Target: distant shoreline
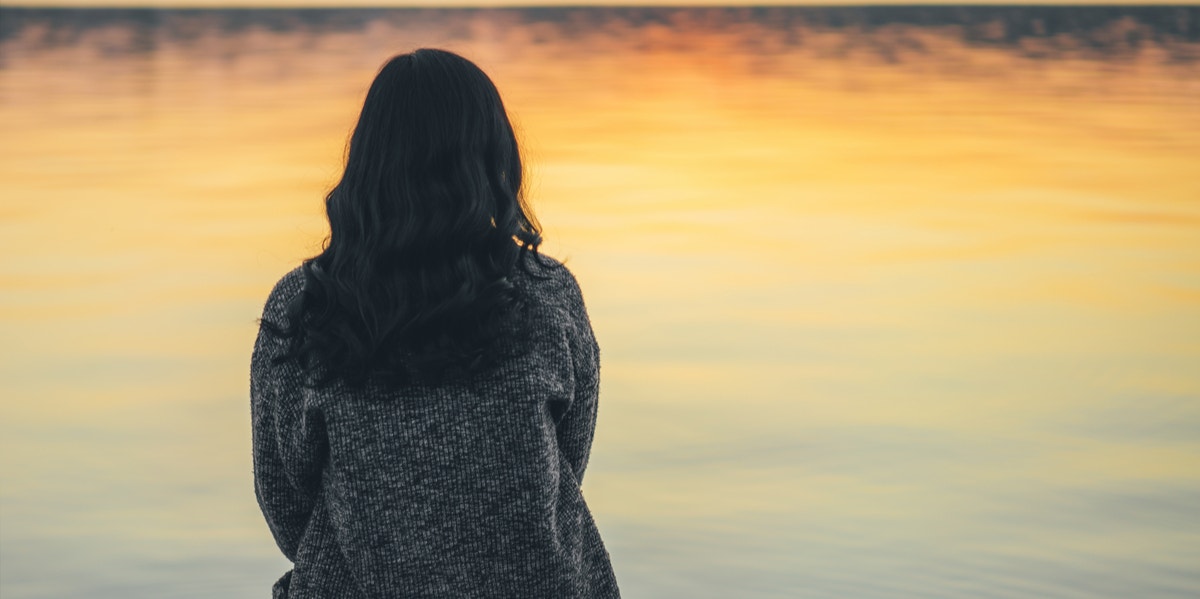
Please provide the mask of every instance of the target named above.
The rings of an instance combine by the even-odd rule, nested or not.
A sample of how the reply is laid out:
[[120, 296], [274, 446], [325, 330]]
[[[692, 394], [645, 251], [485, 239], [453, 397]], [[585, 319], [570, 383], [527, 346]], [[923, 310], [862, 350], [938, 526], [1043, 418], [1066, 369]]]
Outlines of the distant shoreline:
[[82, 6], [0, 5], [0, 43], [35, 22], [72, 35], [115, 25], [142, 28], [172, 27], [178, 20], [194, 16], [214, 17], [204, 26], [231, 33], [256, 26], [275, 31], [305, 31], [317, 33], [358, 30], [377, 20], [402, 20], [414, 16], [430, 17], [485, 13], [516, 15], [528, 22], [566, 23], [574, 27], [602, 26], [615, 19], [628, 26], [659, 25], [676, 26], [679, 15], [700, 26], [719, 28], [731, 23], [756, 22], [777, 30], [801, 28], [828, 31], [868, 32], [881, 28], [900, 26], [961, 28], [963, 40], [984, 45], [1010, 45], [1029, 38], [1053, 38], [1064, 33], [1082, 38], [1089, 47], [1100, 48], [1113, 44], [1200, 42], [1200, 4], [1131, 5], [1127, 4], [941, 4], [907, 5], [865, 4], [722, 6], [545, 5], [535, 6], [396, 6], [322, 7], [318, 6], [278, 7], [221, 7]]

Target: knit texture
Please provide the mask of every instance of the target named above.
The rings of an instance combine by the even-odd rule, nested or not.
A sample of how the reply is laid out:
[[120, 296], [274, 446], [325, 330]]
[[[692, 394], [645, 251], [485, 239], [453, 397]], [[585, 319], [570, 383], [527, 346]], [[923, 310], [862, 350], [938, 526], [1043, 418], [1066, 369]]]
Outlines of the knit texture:
[[[499, 367], [471, 380], [430, 386], [348, 388], [338, 383], [321, 390], [305, 387], [306, 374], [293, 363], [274, 364], [287, 344], [261, 326], [251, 362], [251, 400], [255, 489], [258, 502], [280, 550], [295, 566], [273, 585], [274, 599], [409, 598], [519, 598], [524, 599], [619, 598], [619, 593], [608, 555], [580, 489], [589, 456], [597, 414], [599, 354], [578, 284], [564, 265], [535, 266], [544, 279], [517, 272], [510, 278], [530, 309], [520, 347]], [[278, 281], [264, 307], [263, 320], [287, 326], [286, 305], [301, 292], [305, 278], [298, 267]]]

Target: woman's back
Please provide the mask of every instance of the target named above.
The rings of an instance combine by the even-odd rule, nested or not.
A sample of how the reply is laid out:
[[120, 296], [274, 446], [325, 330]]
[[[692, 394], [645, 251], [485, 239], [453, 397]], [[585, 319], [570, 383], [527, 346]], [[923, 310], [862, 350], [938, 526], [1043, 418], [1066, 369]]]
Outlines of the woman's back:
[[477, 65], [446, 51], [423, 49], [389, 59], [372, 82], [349, 145], [343, 177], [325, 198], [331, 234], [323, 251], [278, 281], [265, 306], [251, 364], [254, 469], [258, 501], [278, 545], [295, 567], [275, 584], [275, 598], [618, 598], [610, 561], [580, 490], [596, 421], [599, 355], [578, 286], [567, 268], [539, 254], [540, 229], [524, 201], [519, 147], [497, 89]]
[[[475, 379], [431, 385], [348, 387], [339, 383], [322, 388], [305, 387], [306, 375], [294, 362], [277, 362], [287, 343], [262, 328], [251, 363], [256, 483], [260, 504], [283, 552], [296, 566], [276, 587], [276, 597], [539, 597], [619, 597], [607, 553], [579, 489], [595, 426], [598, 383], [598, 351], [578, 287], [568, 269], [543, 257], [544, 265], [531, 267], [534, 277], [518, 268], [513, 284], [528, 308], [520, 347], [507, 348], [508, 360]], [[288, 303], [302, 291], [304, 278], [299, 268], [279, 281], [266, 304], [263, 319], [286, 325]]]

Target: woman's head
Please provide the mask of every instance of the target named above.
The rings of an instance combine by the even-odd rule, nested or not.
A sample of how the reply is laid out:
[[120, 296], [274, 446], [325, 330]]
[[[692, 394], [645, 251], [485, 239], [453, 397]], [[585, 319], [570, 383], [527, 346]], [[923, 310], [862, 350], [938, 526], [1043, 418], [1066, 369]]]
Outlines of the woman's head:
[[416, 259], [463, 249], [490, 236], [536, 244], [537, 228], [522, 197], [522, 166], [517, 141], [498, 91], [487, 75], [468, 59], [443, 50], [421, 49], [391, 58], [373, 80], [349, 144], [345, 174], [327, 200], [332, 245], [364, 238], [405, 258]]
[[305, 263], [305, 291], [291, 307], [288, 323], [264, 323], [293, 344], [286, 358], [320, 371], [320, 379], [359, 382], [375, 377], [406, 381], [439, 380], [480, 370], [497, 356], [493, 343], [501, 336], [501, 322], [515, 315], [519, 297], [509, 277], [527, 253], [535, 257], [542, 237], [522, 194], [522, 166], [517, 142], [499, 94], [489, 77], [467, 59], [443, 50], [423, 49], [390, 58], [372, 82], [349, 144], [343, 176], [325, 199], [330, 233], [324, 252]]

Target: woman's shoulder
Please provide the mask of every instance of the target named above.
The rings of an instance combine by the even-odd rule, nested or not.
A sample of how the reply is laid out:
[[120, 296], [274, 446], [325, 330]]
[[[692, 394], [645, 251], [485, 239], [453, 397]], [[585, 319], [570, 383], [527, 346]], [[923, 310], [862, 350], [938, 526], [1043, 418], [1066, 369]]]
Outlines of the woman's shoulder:
[[562, 262], [553, 258], [538, 255], [530, 258], [534, 263], [519, 280], [518, 287], [527, 301], [526, 306], [532, 309], [536, 319], [545, 325], [554, 323], [587, 339], [592, 339], [590, 320], [580, 285], [571, 270]]
[[[578, 281], [573, 273], [564, 262], [543, 253], [526, 253], [523, 264], [518, 265], [511, 277], [513, 284], [525, 295], [536, 299], [537, 303], [562, 307], [574, 312], [583, 309], [583, 295]], [[302, 263], [279, 278], [273, 286], [264, 305], [263, 317], [284, 326], [289, 306], [303, 291], [307, 281], [306, 263]]]
[[279, 278], [272, 288], [265, 303], [263, 313], [265, 318], [269, 318], [276, 323], [286, 314], [288, 305], [303, 291], [305, 276], [304, 271], [305, 265], [301, 264]]
[[581, 297], [581, 292], [577, 279], [569, 268], [561, 261], [547, 255], [539, 253], [535, 254], [530, 253], [525, 256], [525, 263], [516, 270], [522, 275], [517, 277], [518, 285], [534, 295], [549, 300], [565, 300], [572, 303]]

